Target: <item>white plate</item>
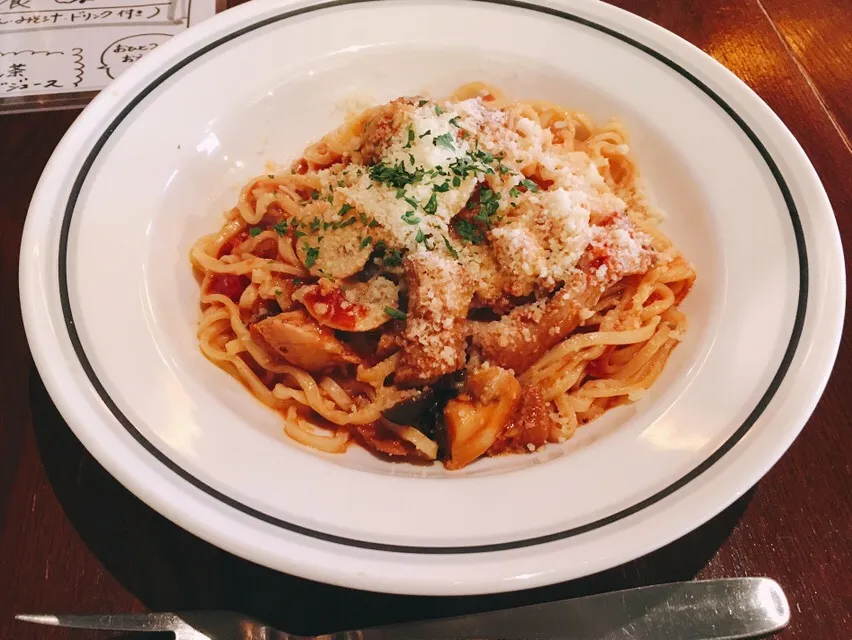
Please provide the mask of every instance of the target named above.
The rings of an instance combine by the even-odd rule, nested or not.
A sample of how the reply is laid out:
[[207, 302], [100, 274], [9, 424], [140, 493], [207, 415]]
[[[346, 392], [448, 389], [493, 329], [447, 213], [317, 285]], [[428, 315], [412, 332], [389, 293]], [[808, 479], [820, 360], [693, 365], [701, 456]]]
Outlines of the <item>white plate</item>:
[[[844, 267], [838, 232], [824, 191], [800, 147], [773, 113], [739, 80], [697, 49], [658, 27], [601, 3], [562, 1], [539, 6], [507, 1], [408, 1], [307, 4], [278, 0], [255, 0], [173, 38], [126, 73], [92, 103], [69, 131], [46, 168], [28, 214], [21, 260], [21, 287], [27, 334], [43, 380], [67, 421], [96, 458], [139, 497], [185, 528], [238, 555], [284, 571], [352, 587], [409, 593], [448, 594], [507, 591], [573, 578], [634, 559], [686, 533], [734, 501], [768, 470], [800, 431], [823, 389], [838, 347], [844, 308]], [[279, 418], [201, 356], [195, 341], [198, 290], [186, 257], [193, 239], [217, 227], [240, 184], [270, 161], [287, 163], [308, 143], [342, 120], [341, 104], [356, 92], [381, 101], [420, 91], [439, 96], [474, 78], [492, 82], [516, 98], [543, 98], [584, 110], [601, 120], [618, 115], [632, 134], [633, 150], [668, 219], [663, 227], [698, 268], [698, 283], [685, 304], [691, 331], [648, 396], [583, 428], [573, 440], [535, 455], [486, 460], [459, 474], [376, 461], [362, 450], [324, 458], [284, 438]]]

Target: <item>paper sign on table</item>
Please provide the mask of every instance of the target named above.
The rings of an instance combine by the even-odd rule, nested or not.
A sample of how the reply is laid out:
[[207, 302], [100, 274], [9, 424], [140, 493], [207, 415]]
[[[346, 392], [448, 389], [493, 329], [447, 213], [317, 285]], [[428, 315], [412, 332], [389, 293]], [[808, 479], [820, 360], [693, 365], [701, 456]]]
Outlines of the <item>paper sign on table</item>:
[[0, 111], [19, 111], [80, 106], [137, 60], [176, 34], [214, 14], [217, 9], [217, 0], [0, 0]]

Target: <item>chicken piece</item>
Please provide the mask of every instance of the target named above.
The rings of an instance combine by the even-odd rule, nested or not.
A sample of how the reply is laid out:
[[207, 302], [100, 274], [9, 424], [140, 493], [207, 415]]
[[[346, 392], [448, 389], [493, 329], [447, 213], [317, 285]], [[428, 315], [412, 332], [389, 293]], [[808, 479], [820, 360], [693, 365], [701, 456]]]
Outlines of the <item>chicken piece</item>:
[[487, 452], [495, 443], [518, 405], [522, 388], [511, 372], [499, 367], [489, 366], [478, 370], [468, 376], [464, 392], [448, 402], [444, 410], [445, 431], [449, 458], [445, 463], [447, 469], [459, 469], [469, 464]]
[[458, 262], [436, 252], [420, 252], [408, 256], [403, 267], [409, 290], [409, 309], [403, 336], [402, 352], [395, 374], [395, 382], [402, 385], [421, 386], [432, 383], [442, 376], [462, 368], [465, 363], [466, 335], [465, 330], [466, 318], [474, 291], [473, 283]]
[[610, 225], [600, 228], [577, 265], [577, 269], [565, 282], [564, 286], [549, 298], [516, 308], [498, 321], [474, 323], [471, 329], [473, 344], [479, 348], [484, 358], [500, 366], [512, 369], [518, 374], [523, 373], [549, 349], [567, 337], [592, 311], [605, 290], [626, 276], [647, 272], [657, 258], [657, 254], [649, 248], [650, 238], [634, 227], [627, 216], [613, 215]]
[[489, 240], [507, 292], [514, 296], [526, 296], [537, 290], [552, 291], [569, 277], [593, 237], [593, 229], [589, 224], [589, 212], [585, 195], [581, 192], [569, 192], [560, 188], [535, 195], [529, 194], [521, 199], [516, 209], [510, 211], [505, 222], [489, 232]]
[[472, 307], [478, 308], [485, 307], [492, 308], [496, 310], [503, 310], [507, 303], [507, 298], [504, 293], [507, 287], [503, 281], [493, 253], [487, 245], [483, 244], [478, 245], [456, 241], [455, 244], [461, 257], [461, 262], [465, 265], [465, 269], [470, 275], [475, 287]]
[[484, 359], [503, 367], [511, 369], [518, 374], [523, 373], [549, 349], [569, 335], [582, 321], [584, 313], [595, 306], [605, 289], [605, 284], [587, 277], [584, 273], [578, 273], [560, 290], [550, 298], [516, 308], [498, 321], [472, 323], [471, 333], [474, 345], [478, 347]]
[[256, 323], [251, 328], [252, 336], [260, 339], [270, 353], [282, 357], [292, 364], [312, 372], [317, 372], [347, 364], [361, 364], [361, 358], [345, 344], [339, 341], [329, 329], [320, 326], [304, 311], [299, 310], [279, 314]]
[[388, 357], [401, 349], [404, 343], [403, 337], [404, 327], [404, 323], [400, 321], [396, 321], [384, 329], [379, 339], [375, 352], [375, 357], [381, 360]]
[[405, 126], [412, 121], [415, 108], [419, 101], [417, 98], [411, 98], [401, 97], [387, 104], [376, 107], [364, 127], [360, 151], [363, 164], [370, 165], [379, 162], [390, 144], [392, 138], [401, 132]]
[[366, 332], [377, 328], [388, 322], [391, 318], [384, 310], [389, 307], [396, 308], [398, 304], [398, 285], [381, 276], [366, 282], [361, 282], [343, 287], [324, 279], [317, 284], [302, 287], [294, 293], [293, 298], [303, 304], [311, 316], [321, 324], [331, 328], [351, 332]]
[[536, 386], [524, 388], [519, 404], [503, 431], [499, 435], [496, 442], [488, 449], [488, 455], [499, 455], [505, 453], [525, 453], [533, 451], [547, 443], [551, 432], [557, 425], [549, 411], [541, 389]]

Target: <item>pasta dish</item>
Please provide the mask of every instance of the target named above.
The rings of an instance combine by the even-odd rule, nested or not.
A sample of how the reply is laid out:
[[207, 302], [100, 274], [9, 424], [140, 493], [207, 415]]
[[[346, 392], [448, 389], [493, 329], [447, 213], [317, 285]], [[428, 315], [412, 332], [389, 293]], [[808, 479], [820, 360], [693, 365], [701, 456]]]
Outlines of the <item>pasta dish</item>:
[[511, 101], [494, 87], [472, 82], [443, 100], [405, 96], [349, 117], [342, 126], [309, 145], [287, 170], [261, 175], [246, 184], [220, 230], [199, 239], [191, 249], [191, 262], [201, 281], [199, 341], [203, 355], [243, 382], [259, 400], [282, 414], [285, 433], [301, 444], [330, 453], [344, 452], [352, 442], [393, 461], [441, 461], [447, 469], [459, 469], [484, 456], [525, 453], [571, 438], [576, 429], [618, 405], [637, 400], [655, 382], [688, 325], [679, 307], [695, 280], [695, 270], [658, 228], [660, 216], [645, 198], [624, 130], [615, 122], [599, 127], [582, 113], [548, 103]]

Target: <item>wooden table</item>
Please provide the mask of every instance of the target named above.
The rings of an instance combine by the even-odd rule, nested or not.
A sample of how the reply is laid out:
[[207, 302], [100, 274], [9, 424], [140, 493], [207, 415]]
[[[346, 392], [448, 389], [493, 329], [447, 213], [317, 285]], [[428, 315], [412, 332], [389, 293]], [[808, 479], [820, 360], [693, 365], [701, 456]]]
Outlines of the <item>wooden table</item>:
[[[75, 111], [0, 117], [0, 260], [0, 326], [4, 344], [0, 376], [0, 639], [95, 638], [95, 633], [37, 628], [12, 621], [13, 613], [25, 611], [94, 611], [113, 612], [191, 608], [228, 608], [255, 615], [290, 631], [308, 633], [398, 621], [425, 615], [452, 614], [663, 581], [728, 576], [764, 575], [776, 578], [786, 590], [792, 605], [793, 621], [781, 639], [840, 640], [852, 638], [852, 389], [852, 331], [847, 326], [836, 368], [822, 401], [800, 437], [774, 469], [741, 500], [700, 529], [648, 557], [589, 578], [528, 593], [479, 598], [433, 599], [376, 595], [320, 585], [254, 566], [196, 539], [152, 511], [114, 481], [85, 451], [55, 410], [35, 370], [25, 342], [17, 296], [17, 261], [26, 208], [40, 173], [56, 143], [75, 118]], [[790, 127], [817, 168], [832, 201], [848, 253], [852, 253], [852, 21], [852, 2], [840, 0], [619, 0], [615, 3], [671, 30], [708, 52], [750, 84]]]

